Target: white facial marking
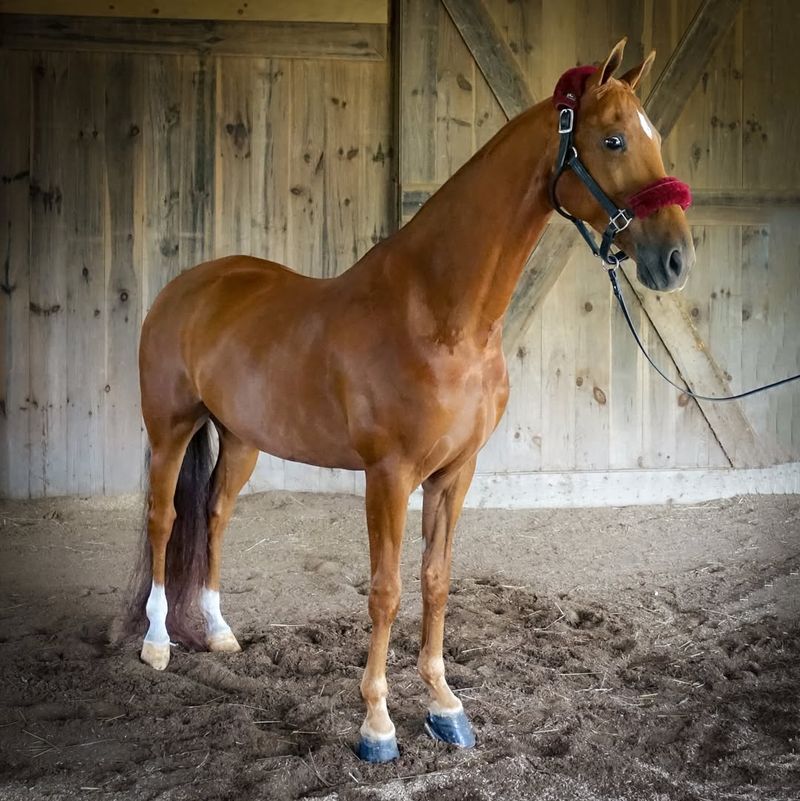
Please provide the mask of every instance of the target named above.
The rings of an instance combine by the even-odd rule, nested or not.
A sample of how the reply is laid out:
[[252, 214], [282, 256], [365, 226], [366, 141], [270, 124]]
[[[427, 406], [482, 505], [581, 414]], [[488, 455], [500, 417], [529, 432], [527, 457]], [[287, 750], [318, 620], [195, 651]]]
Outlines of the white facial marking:
[[166, 626], [166, 620], [168, 608], [164, 585], [160, 585], [153, 582], [146, 606], [146, 612], [149, 622], [149, 627], [144, 641], [159, 645], [169, 644], [169, 637]]
[[642, 129], [648, 138], [653, 139], [653, 130], [650, 123], [647, 118], [642, 112], [637, 110], [637, 112]]
[[204, 588], [202, 594], [200, 603], [202, 612], [206, 622], [207, 633], [211, 637], [216, 637], [225, 634], [232, 633], [230, 627], [221, 615], [220, 604], [220, 592]]

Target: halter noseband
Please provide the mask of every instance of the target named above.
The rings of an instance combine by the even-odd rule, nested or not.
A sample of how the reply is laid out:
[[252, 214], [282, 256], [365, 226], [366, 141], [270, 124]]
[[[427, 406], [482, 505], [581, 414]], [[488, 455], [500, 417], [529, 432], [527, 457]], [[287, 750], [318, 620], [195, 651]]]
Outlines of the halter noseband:
[[[664, 206], [679, 205], [685, 210], [691, 203], [691, 192], [689, 186], [674, 177], [661, 178], [644, 187], [628, 199], [626, 207], [620, 208], [599, 186], [580, 159], [573, 143], [575, 117], [588, 79], [597, 69], [591, 66], [581, 66], [566, 71], [558, 81], [554, 92], [553, 101], [558, 113], [559, 150], [549, 188], [550, 199], [555, 211], [573, 223], [594, 254], [606, 265], [612, 268], [628, 257], [622, 250], [611, 251], [614, 236], [629, 226], [635, 217], [648, 217]], [[567, 169], [571, 169], [600, 205], [609, 217], [609, 221], [598, 246], [584, 222], [564, 209], [557, 199], [556, 188], [559, 178]]]

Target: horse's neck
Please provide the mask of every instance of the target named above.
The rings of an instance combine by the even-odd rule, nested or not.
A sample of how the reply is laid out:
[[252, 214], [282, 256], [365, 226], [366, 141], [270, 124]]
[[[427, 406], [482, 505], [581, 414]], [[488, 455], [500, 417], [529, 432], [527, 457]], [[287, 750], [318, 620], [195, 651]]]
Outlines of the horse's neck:
[[551, 209], [548, 199], [547, 186], [555, 157], [556, 137], [549, 129], [556, 124], [550, 103], [542, 103], [526, 112], [503, 129], [444, 185], [400, 234], [411, 254], [410, 267], [423, 286], [428, 306], [435, 317], [439, 332], [449, 339], [472, 335], [481, 338], [496, 327], [506, 310], [527, 258], [543, 230]]

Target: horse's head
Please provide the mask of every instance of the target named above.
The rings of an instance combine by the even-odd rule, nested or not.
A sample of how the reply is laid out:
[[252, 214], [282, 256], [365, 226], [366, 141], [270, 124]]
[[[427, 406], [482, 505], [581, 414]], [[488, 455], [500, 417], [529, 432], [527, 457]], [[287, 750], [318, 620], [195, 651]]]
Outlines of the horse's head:
[[[634, 89], [649, 71], [656, 52], [651, 53], [642, 63], [617, 80], [612, 76], [621, 63], [625, 43], [624, 39], [613, 48], [604, 65], [588, 76], [575, 116], [574, 144], [580, 159], [605, 193], [619, 208], [632, 208], [637, 212], [633, 222], [616, 236], [616, 241], [636, 262], [638, 280], [650, 289], [661, 291], [674, 291], [682, 287], [695, 260], [693, 241], [682, 206], [672, 202], [669, 190], [680, 183], [664, 181], [666, 175], [660, 151], [661, 136], [648, 119]], [[602, 233], [608, 225], [609, 216], [572, 171], [568, 169], [559, 179], [557, 190], [558, 201], [568, 211]]]

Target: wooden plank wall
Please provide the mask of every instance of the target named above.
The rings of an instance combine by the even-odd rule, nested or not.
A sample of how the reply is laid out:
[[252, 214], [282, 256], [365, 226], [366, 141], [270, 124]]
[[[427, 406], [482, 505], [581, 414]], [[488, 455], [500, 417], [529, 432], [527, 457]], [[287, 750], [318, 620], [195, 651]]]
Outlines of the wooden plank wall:
[[[15, 123], [4, 127], [0, 152], [0, 247], [4, 257], [0, 303], [0, 401], [0, 495], [29, 496], [131, 492], [141, 487], [144, 440], [139, 408], [137, 364], [138, 332], [145, 312], [162, 286], [180, 271], [207, 258], [241, 252], [278, 260], [312, 276], [331, 276], [345, 269], [394, 227], [390, 61], [338, 61], [107, 52], [36, 52], [0, 50], [0, 101]], [[267, 460], [271, 475], [283, 472], [283, 463]]]
[[[0, 131], [0, 338], [0, 494], [13, 496], [126, 492], [140, 487], [144, 443], [138, 405], [136, 352], [140, 320], [161, 287], [179, 271], [204, 259], [237, 251], [267, 256], [315, 276], [334, 276], [395, 226], [390, 61], [227, 57], [192, 49], [158, 54], [114, 52], [40, 52], [26, 49], [0, 51], [0, 101], [16, 122]], [[593, 261], [581, 253], [573, 259], [537, 312], [534, 326], [511, 360], [512, 397], [507, 415], [479, 461], [482, 472], [564, 471], [726, 467], [728, 463], [699, 408], [646, 369], [611, 302], [606, 278]], [[798, 192], [800, 161], [793, 154], [800, 121], [798, 88], [789, 78], [800, 9], [792, 0], [748, 1], [665, 146], [666, 167], [700, 189]], [[736, 389], [800, 370], [800, 227], [796, 205], [692, 211], [699, 262], [681, 299]], [[400, 183], [407, 196], [423, 198], [491, 137], [506, 119], [441, 3], [436, 0], [398, 0], [410, 49], [399, 52]], [[563, 67], [602, 57], [621, 34], [629, 35], [625, 69], [655, 45], [662, 67], [698, 5], [698, 0], [483, 0], [538, 98], [547, 97]], [[746, 412], [778, 461], [800, 458], [800, 395], [793, 389], [745, 401]], [[250, 488], [358, 489], [358, 475], [309, 469], [268, 457], [261, 460]], [[657, 360], [678, 376], [660, 340], [634, 301], [634, 316]]]
[[[729, 466], [700, 409], [646, 368], [611, 298], [607, 279], [592, 258], [581, 252], [570, 263], [538, 310], [534, 326], [510, 362], [512, 392], [508, 412], [478, 463], [481, 472], [556, 471]], [[781, 190], [800, 187], [800, 159], [793, 157], [790, 141], [800, 126], [800, 92], [789, 76], [790, 46], [800, 27], [796, 3], [750, 0], [717, 54], [664, 149], [667, 168], [699, 189], [750, 188]], [[705, 216], [699, 209], [693, 213], [699, 261], [682, 298], [737, 389], [798, 371], [800, 323], [797, 207], [781, 209], [777, 206]], [[410, 0], [401, 4], [411, 49], [401, 52], [399, 175], [404, 197], [425, 197], [503, 124], [504, 116], [441, 3]], [[698, 1], [568, 0], [559, 3], [483, 0], [537, 97], [548, 97], [560, 73], [568, 66], [600, 59], [623, 34], [629, 37], [623, 70], [639, 62], [652, 46], [659, 51], [656, 76], [696, 11]], [[746, 401], [746, 411], [778, 462], [800, 457], [800, 406], [796, 389]], [[634, 298], [633, 315], [655, 357], [677, 381], [677, 370]], [[416, 211], [411, 203], [402, 210], [404, 222]]]

